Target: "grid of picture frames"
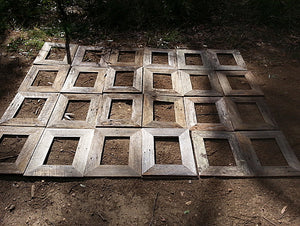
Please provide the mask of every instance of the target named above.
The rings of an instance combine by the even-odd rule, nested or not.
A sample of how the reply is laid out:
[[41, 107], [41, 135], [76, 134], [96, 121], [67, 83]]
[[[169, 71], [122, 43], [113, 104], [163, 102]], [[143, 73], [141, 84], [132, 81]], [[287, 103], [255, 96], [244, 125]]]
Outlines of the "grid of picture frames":
[[[0, 174], [23, 174], [27, 176], [70, 177], [192, 177], [218, 176], [228, 177], [300, 176], [300, 165], [299, 161], [272, 117], [263, 97], [263, 93], [255, 82], [254, 75], [246, 69], [246, 64], [238, 50], [206, 50], [135, 48], [113, 49], [101, 47], [70, 45], [72, 64], [68, 65], [66, 55], [59, 60], [50, 59], [51, 51], [55, 48], [65, 49], [64, 44], [46, 42], [28, 72], [15, 97], [0, 120], [0, 143], [6, 136], [21, 136], [27, 138], [14, 162], [0, 161]], [[74, 138], [79, 139], [71, 165], [50, 165], [46, 163], [55, 138]], [[128, 163], [123, 165], [102, 164], [105, 143], [107, 138], [125, 138], [129, 140], [128, 155]], [[181, 160], [181, 164], [156, 164], [155, 138], [178, 138]], [[264, 165], [252, 143], [253, 139], [274, 140], [287, 164], [283, 165]], [[234, 159], [234, 165], [211, 165], [205, 140], [227, 140]], [[155, 117], [154, 106], [156, 102], [173, 103], [175, 118], [175, 122], [157, 121]], [[244, 122], [237, 107], [239, 103], [256, 105], [265, 122]], [[132, 101], [131, 116], [127, 119], [110, 119], [111, 105], [115, 101]], [[73, 120], [71, 115], [66, 112], [69, 101], [90, 101], [85, 120]], [[45, 100], [44, 105], [36, 110], [34, 118], [16, 117], [26, 99]], [[198, 122], [198, 118], [212, 113], [198, 112], [197, 104], [214, 105], [219, 122]], [[162, 89], [154, 88], [154, 77], [156, 73], [170, 75], [171, 89]], [[132, 86], [115, 86], [116, 75], [117, 71], [133, 73]], [[56, 72], [55, 79], [42, 87], [34, 83], [40, 71]], [[81, 73], [91, 73], [95, 74], [93, 86], [75, 85]], [[192, 82], [195, 77], [199, 79], [206, 79], [209, 88], [200, 88]], [[247, 85], [237, 89], [231, 82], [232, 77]], [[227, 65], [221, 60], [222, 56], [231, 57], [231, 62]], [[273, 150], [269, 150], [271, 156]]]

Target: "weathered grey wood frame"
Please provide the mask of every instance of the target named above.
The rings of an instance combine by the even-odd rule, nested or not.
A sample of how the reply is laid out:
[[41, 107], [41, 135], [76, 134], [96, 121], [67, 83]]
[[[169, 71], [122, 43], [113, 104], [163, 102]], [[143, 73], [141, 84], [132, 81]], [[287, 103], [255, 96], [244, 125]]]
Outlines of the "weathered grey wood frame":
[[[53, 92], [60, 92], [62, 88], [67, 77], [68, 73], [70, 67], [67, 65], [33, 65], [28, 72], [25, 78], [20, 86], [18, 91], [21, 92], [44, 92], [48, 93]], [[52, 85], [50, 86], [33, 86], [33, 84], [39, 72], [40, 71], [57, 71], [57, 74], [55, 79]]]
[[[253, 74], [249, 71], [218, 71], [217, 74], [218, 77], [223, 90], [225, 95], [228, 96], [262, 96], [264, 95], [259, 86], [255, 84], [255, 82]], [[232, 89], [228, 79], [227, 77], [228, 75], [233, 77], [243, 75], [247, 81], [251, 89], [247, 90], [237, 89]]]
[[[195, 70], [207, 70], [211, 69], [211, 64], [209, 58], [206, 51], [202, 50], [196, 50], [180, 49], [176, 49], [177, 53], [178, 69]], [[187, 54], [196, 54], [201, 56], [201, 58], [203, 65], [187, 65], [186, 62], [185, 55]]]
[[[102, 96], [97, 94], [60, 94], [59, 98], [55, 107], [52, 114], [47, 127], [58, 128], [80, 128], [82, 129], [95, 128], [96, 124], [96, 116], [102, 100]], [[86, 118], [86, 120], [63, 120], [63, 117], [65, 113], [67, 105], [70, 100], [90, 100], [90, 104]]]
[[[189, 133], [189, 130], [183, 129], [156, 128], [155, 128], [149, 128], [145, 129], [142, 129], [143, 142], [142, 169], [142, 176], [178, 176], [182, 177], [193, 176], [197, 176], [197, 171], [194, 159], [192, 145]], [[154, 137], [178, 137], [181, 155], [182, 165], [164, 164], [155, 164], [155, 158]]]
[[[54, 93], [39, 93], [23, 92], [19, 92], [12, 101], [0, 120], [0, 125], [19, 126], [25, 126], [42, 127], [46, 127], [46, 126], [54, 108], [58, 98], [58, 94]], [[46, 101], [38, 117], [36, 118], [14, 118], [14, 117], [20, 108], [25, 98], [40, 99], [46, 99]]]
[[[104, 94], [103, 97], [101, 111], [99, 111], [97, 118], [97, 127], [141, 127], [142, 123], [142, 117], [143, 99], [143, 95], [141, 94]], [[132, 100], [132, 114], [130, 119], [109, 119], [109, 115], [111, 110], [111, 106], [112, 100]]]
[[[111, 67], [107, 69], [107, 74], [103, 91], [105, 93], [142, 93], [143, 87], [142, 81], [143, 79], [143, 68], [141, 67]], [[116, 77], [116, 72], [118, 71], [134, 71], [133, 84], [133, 86], [114, 86], [114, 84]]]
[[[183, 91], [184, 96], [223, 96], [222, 88], [221, 87], [217, 76], [215, 72], [210, 70], [179, 70], [180, 75], [182, 83]], [[190, 77], [190, 75], [202, 76], [207, 75], [212, 89], [210, 90], [199, 90], [193, 89], [192, 84]]]
[[[125, 48], [127, 49], [122, 49], [116, 50], [111, 52], [109, 63], [110, 61], [111, 66], [129, 66], [142, 67], [143, 65], [143, 61], [144, 49], [140, 48], [135, 48], [129, 49], [131, 48]], [[135, 61], [133, 62], [123, 62], [119, 61], [119, 56], [120, 52], [135, 52]]]
[[[34, 176], [69, 177], [81, 177], [83, 176], [87, 160], [89, 150], [90, 150], [93, 137], [95, 131], [91, 129], [45, 129], [40, 141], [37, 146], [35, 152], [34, 152], [26, 170], [24, 174], [26, 176]], [[55, 137], [73, 138], [80, 137], [78, 144], [75, 155], [73, 160], [72, 165], [45, 165], [44, 162]]]
[[[88, 155], [88, 159], [85, 171], [85, 176], [102, 177], [140, 177], [141, 175], [142, 141], [141, 129], [127, 128], [103, 128], [101, 129], [95, 129], [95, 135], [93, 141], [92, 147]], [[130, 139], [128, 165], [101, 165], [101, 161], [104, 149], [105, 137], [117, 137], [115, 138], [124, 137], [130, 137]]]
[[[73, 66], [70, 71], [66, 81], [63, 87], [61, 92], [68, 93], [89, 93], [98, 94], [102, 93], [104, 85], [106, 70], [105, 68], [85, 67]], [[95, 83], [93, 87], [76, 87], [75, 84], [81, 72], [93, 72], [97, 73], [97, 77]]]
[[4, 126], [6, 127], [1, 126], [0, 129], [0, 140], [3, 135], [24, 135], [28, 136], [26, 141], [19, 154], [15, 162], [13, 163], [9, 163], [1, 162], [0, 165], [0, 174], [23, 174], [25, 170], [39, 140], [41, 136], [44, 129], [43, 128], [23, 127], [14, 127]]
[[[67, 59], [67, 55], [66, 54], [64, 58], [61, 62], [61, 60], [52, 60], [46, 59], [52, 47], [64, 48], [65, 50], [65, 44], [63, 43], [57, 43], [45, 42], [43, 46], [35, 60], [34, 60], [33, 64], [54, 65], [68, 65]], [[70, 50], [71, 60], [75, 59], [74, 58], [75, 53], [77, 49], [78, 45], [74, 44], [70, 44]]]
[[[143, 64], [145, 68], [167, 68], [172, 69], [177, 68], [177, 60], [176, 51], [171, 49], [161, 49], [145, 48], [144, 53], [144, 64]], [[152, 61], [152, 56], [153, 52], [162, 53], [167, 53], [168, 55], [168, 65], [166, 64], [153, 64]]]
[[[192, 130], [204, 130], [208, 131], [213, 130], [222, 130], [233, 131], [233, 127], [229, 117], [227, 108], [226, 103], [223, 98], [219, 97], [185, 97], [184, 100], [185, 110], [186, 116], [186, 120], [188, 127]], [[198, 123], [195, 108], [195, 103], [204, 103], [202, 104], [209, 103], [214, 103], [216, 106], [218, 113], [220, 121], [220, 123]]]
[[[263, 97], [232, 97], [230, 98], [226, 97], [225, 99], [228, 111], [234, 130], [274, 130], [278, 129], [277, 123], [276, 122], [271, 115], [271, 113], [266, 103], [265, 102]], [[257, 106], [265, 122], [263, 123], [259, 122], [255, 122], [247, 123], [243, 121], [238, 110], [236, 103], [255, 103]]]
[[[179, 96], [183, 96], [183, 92], [182, 81], [180, 75], [176, 69], [165, 69], [157, 68], [159, 69], [149, 68], [145, 68], [144, 71], [144, 77], [143, 81], [144, 93], [152, 95], [158, 95]], [[163, 89], [155, 88], [153, 87], [154, 81], [154, 75], [155, 73], [164, 74], [170, 74], [171, 76], [172, 85], [172, 89]]]
[[[238, 140], [243, 152], [244, 156], [247, 156], [248, 165], [251, 167], [251, 176], [256, 176], [260, 177], [271, 176], [273, 177], [278, 176], [300, 176], [300, 163], [281, 131], [243, 131], [238, 133], [237, 134]], [[287, 166], [263, 166], [260, 162], [252, 145], [251, 139], [271, 139], [275, 139], [278, 146], [288, 164]], [[270, 150], [270, 158], [272, 154], [272, 150]]]
[[[156, 96], [144, 95], [143, 114], [143, 127], [181, 127], [186, 128], [186, 123], [184, 107], [183, 99], [182, 97], [164, 96]], [[154, 121], [154, 115], [153, 111], [154, 107], [154, 101], [157, 101], [174, 103], [174, 107], [175, 115], [176, 122], [174, 122]]]
[[[220, 50], [208, 49], [207, 52], [211, 62], [212, 68], [215, 70], [247, 70], [245, 61], [243, 59], [239, 51], [237, 50]], [[217, 54], [232, 54], [237, 64], [238, 65], [221, 65], [217, 56]]]
[[[105, 49], [104, 47], [86, 46], [79, 46], [76, 53], [73, 61], [72, 66], [94, 67], [107, 67], [109, 64], [109, 58], [111, 50], [112, 49]], [[102, 56], [101, 57], [99, 62], [85, 62], [83, 61], [86, 51], [93, 51], [100, 52], [104, 52]]]
[[[230, 132], [212, 131], [191, 131], [192, 138], [197, 165], [200, 176], [209, 176], [232, 177], [246, 177], [250, 175], [248, 166], [246, 161], [239, 147], [238, 141], [234, 133]], [[205, 146], [204, 139], [225, 139], [229, 142], [236, 165], [234, 166], [210, 166], [207, 155]]]

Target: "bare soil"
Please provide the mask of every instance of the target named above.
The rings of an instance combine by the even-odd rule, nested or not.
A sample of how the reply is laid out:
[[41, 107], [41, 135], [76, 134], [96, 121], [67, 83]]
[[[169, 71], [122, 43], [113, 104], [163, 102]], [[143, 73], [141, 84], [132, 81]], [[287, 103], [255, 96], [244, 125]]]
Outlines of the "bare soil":
[[132, 88], [133, 84], [134, 71], [116, 71], [115, 79], [114, 84], [114, 86], [131, 86]]
[[155, 64], [168, 64], [168, 54], [166, 53], [152, 52], [152, 63]]
[[185, 59], [186, 65], [203, 65], [201, 55], [199, 54], [185, 54]]
[[210, 104], [195, 103], [194, 105], [195, 107], [197, 122], [200, 123], [220, 123], [220, 121], [217, 109], [215, 104], [214, 103]]
[[237, 64], [232, 54], [217, 54], [218, 59], [221, 65], [235, 65]]
[[77, 87], [94, 87], [97, 77], [98, 74], [95, 72], [80, 72], [74, 86]]
[[101, 162], [102, 165], [128, 165], [129, 152], [129, 148], [130, 138], [128, 137], [117, 138], [113, 137], [106, 137], [105, 140]]
[[207, 153], [208, 160], [210, 165], [215, 166], [235, 166], [236, 164], [231, 150], [230, 145], [227, 139], [204, 139], [205, 146]]
[[118, 62], [135, 62], [135, 51], [119, 51]]
[[[202, 178], [198, 180], [173, 180], [164, 178], [159, 180], [143, 179], [70, 178], [33, 178], [10, 175], [1, 175], [0, 200], [0, 225], [7, 225], [149, 225], [153, 216], [153, 225], [260, 225], [264, 226], [277, 225], [300, 225], [300, 184], [299, 177], [293, 178]], [[172, 48], [179, 46], [194, 49], [203, 49], [203, 44], [216, 49], [239, 49], [247, 64], [247, 68], [253, 72], [256, 84], [260, 85], [265, 95], [266, 101], [273, 115], [295, 153], [300, 159], [300, 122], [299, 117], [300, 113], [299, 102], [300, 69], [299, 54], [293, 51], [299, 43], [299, 38], [297, 34], [285, 33], [284, 36], [262, 27], [248, 28], [242, 28], [233, 25], [229, 28], [223, 29], [216, 27], [209, 31], [201, 26], [185, 34], [185, 44], [176, 41], [167, 47]], [[16, 52], [7, 52], [5, 48], [1, 47], [2, 54], [0, 76], [0, 115], [2, 115], [14, 97], [19, 87], [38, 52], [33, 56], [26, 57]], [[125, 34], [115, 35], [113, 43], [103, 41], [103, 45], [107, 45], [115, 47], [124, 46], [132, 47], [149, 46], [156, 47], [156, 43], [152, 44], [147, 42], [148, 38], [141, 33], [135, 33], [131, 36]], [[12, 36], [16, 36], [19, 32], [11, 32], [3, 43], [4, 47]], [[267, 161], [274, 161], [277, 157], [268, 151]], [[9, 144], [13, 149], [18, 149], [18, 145]], [[249, 114], [250, 119], [257, 114]], [[273, 163], [263, 162], [263, 164], [277, 164]], [[273, 146], [266, 150], [274, 150]], [[241, 40], [235, 37], [243, 37]]]
[[238, 76], [233, 76], [227, 75], [227, 78], [229, 82], [232, 89], [235, 90], [250, 90], [251, 88], [247, 80], [244, 75]]
[[51, 60], [63, 60], [66, 54], [66, 52], [64, 48], [56, 47], [51, 47], [51, 48], [46, 59]]
[[55, 138], [54, 138], [47, 156], [44, 163], [46, 165], [72, 165], [73, 160], [75, 155], [79, 140], [79, 138], [73, 138], [57, 137]]
[[181, 155], [178, 137], [154, 137], [155, 157], [155, 163], [158, 164], [174, 164], [181, 165], [182, 163]]
[[46, 99], [29, 98], [25, 98], [22, 104], [17, 112], [14, 117], [15, 118], [38, 118], [39, 115], [46, 101]]
[[165, 102], [161, 101], [154, 101], [153, 107], [154, 121], [174, 122], [176, 121], [175, 116], [175, 114], [174, 103]]
[[47, 71], [39, 70], [39, 71], [32, 85], [33, 86], [52, 86], [57, 75], [58, 71]]
[[28, 137], [28, 136], [21, 135], [15, 136], [17, 135], [5, 135], [1, 137], [0, 142], [0, 163], [5, 162], [10, 163], [14, 163], [16, 160], [26, 141]]
[[109, 115], [109, 119], [131, 119], [132, 115], [132, 100], [112, 100], [111, 107]]
[[171, 74], [164, 74], [154, 73], [153, 76], [153, 88], [158, 89], [172, 89], [173, 87], [172, 85]]
[[85, 54], [83, 58], [83, 62], [96, 62], [96, 63], [100, 62], [101, 58], [101, 57], [103, 54], [103, 52], [102, 51], [86, 50]]
[[236, 103], [238, 111], [244, 123], [264, 123], [265, 121], [256, 103]]
[[70, 100], [67, 105], [65, 112], [65, 114], [67, 113], [71, 113], [70, 117], [74, 120], [86, 120], [87, 115], [90, 104], [90, 101], [86, 100]]
[[212, 88], [209, 80], [208, 75], [196, 75], [190, 74], [190, 78], [192, 85], [192, 89], [195, 90], [211, 90]]

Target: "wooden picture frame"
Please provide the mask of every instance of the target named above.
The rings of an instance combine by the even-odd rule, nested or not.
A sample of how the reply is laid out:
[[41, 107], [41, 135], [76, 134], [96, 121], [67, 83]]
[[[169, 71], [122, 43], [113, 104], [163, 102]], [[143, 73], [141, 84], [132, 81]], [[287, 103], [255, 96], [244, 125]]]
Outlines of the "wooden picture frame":
[[[277, 123], [276, 122], [271, 115], [271, 113], [266, 103], [265, 102], [263, 97], [229, 97], [231, 98], [226, 97], [225, 99], [228, 111], [234, 130], [274, 130], [278, 129]], [[257, 106], [264, 120], [264, 122], [254, 121], [256, 122], [244, 122], [242, 119], [238, 109], [236, 103], [248, 103], [250, 104], [255, 103]]]
[[[142, 88], [143, 68], [141, 67], [111, 67], [107, 69], [107, 74], [103, 91], [105, 93], [142, 93], [143, 87]], [[133, 81], [133, 86], [115, 86], [114, 83], [116, 78], [116, 74], [118, 71], [123, 72], [129, 71], [133, 71], [134, 72]]]
[[[53, 112], [48, 124], [47, 127], [56, 128], [75, 128], [82, 129], [95, 128], [96, 124], [96, 116], [102, 100], [102, 96], [97, 94], [60, 94], [59, 98]], [[90, 103], [86, 118], [86, 120], [64, 120], [64, 115], [69, 102], [70, 101], [74, 101], [78, 100], [78, 101], [82, 100], [84, 101], [89, 99]]]
[[[177, 176], [182, 177], [190, 177], [197, 176], [197, 171], [195, 165], [194, 157], [193, 152], [192, 145], [189, 133], [189, 130], [183, 129], [156, 128], [148, 128], [146, 129], [142, 129], [143, 142], [143, 146], [142, 163], [142, 173], [143, 177], [150, 176], [168, 176], [173, 177]], [[164, 164], [155, 164], [154, 137], [178, 137], [182, 161], [182, 165]]]
[[[259, 87], [259, 86], [255, 84], [255, 82], [253, 74], [249, 71], [220, 71], [216, 72], [223, 90], [225, 95], [228, 96], [262, 96], [264, 95], [262, 91]], [[248, 83], [250, 87], [250, 89], [249, 90], [237, 89], [232, 89], [232, 88], [229, 81], [227, 76], [237, 77], [244, 76]]]
[[[295, 154], [288, 143], [285, 137], [281, 131], [242, 131], [237, 133], [239, 143], [242, 148], [243, 153], [247, 158], [248, 163], [251, 167], [251, 176], [260, 177], [264, 177], [268, 176], [272, 177], [279, 176], [300, 176], [300, 163]], [[260, 162], [252, 145], [251, 139], [271, 139], [275, 139], [275, 140], [288, 165], [284, 166], [263, 166]], [[272, 150], [269, 151], [272, 152]]]
[[[183, 91], [184, 96], [223, 96], [222, 88], [221, 87], [217, 76], [215, 72], [210, 70], [179, 70], [180, 75], [182, 83]], [[208, 90], [203, 90], [193, 89], [192, 84], [190, 77], [191, 75], [200, 76], [205, 76], [207, 75], [212, 89]]]
[[[112, 50], [112, 54], [111, 52], [109, 63], [110, 61], [111, 66], [117, 66], [121, 67], [125, 66], [142, 67], [143, 65], [143, 61], [144, 49], [142, 48], [121, 48], [123, 49], [116, 50]], [[120, 53], [122, 53], [123, 52], [134, 52], [135, 54], [135, 58], [133, 62], [125, 62], [119, 61]]]
[[[58, 94], [54, 93], [39, 93], [23, 92], [19, 92], [12, 101], [0, 120], [0, 125], [17, 126], [25, 126], [42, 127], [46, 127], [47, 124], [56, 103], [58, 98]], [[46, 101], [37, 118], [14, 118], [14, 117], [17, 113], [21, 107], [23, 102], [26, 98], [37, 99], [46, 99]]]
[[[88, 159], [85, 171], [84, 176], [91, 177], [141, 177], [141, 161], [142, 151], [141, 153], [142, 141], [141, 130], [132, 128], [102, 128], [95, 130], [95, 134], [92, 146], [88, 155]], [[104, 149], [105, 137], [130, 137], [130, 139], [128, 165], [101, 165], [102, 156]]]
[[[244, 62], [243, 58], [238, 50], [222, 50], [208, 49], [207, 52], [209, 56], [211, 63], [213, 69], [216, 70], [247, 70], [245, 60]], [[232, 54], [236, 62], [236, 65], [221, 65], [219, 60], [217, 56], [217, 54]]]
[[[240, 149], [238, 141], [234, 133], [230, 132], [212, 131], [192, 131], [191, 133], [197, 165], [200, 177], [203, 176], [208, 176], [231, 177], [248, 177], [250, 174], [248, 165]], [[209, 163], [205, 146], [204, 139], [225, 139], [229, 142], [236, 165], [237, 166], [213, 166], [209, 165]]]
[[[144, 95], [143, 114], [143, 127], [155, 127], [153, 128], [159, 127], [163, 128], [164, 127], [170, 128], [171, 127], [181, 127], [186, 128], [186, 124], [184, 106], [183, 99], [182, 97], [164, 96], [156, 96]], [[176, 122], [174, 122], [154, 121], [154, 101], [157, 101], [174, 103], [174, 107], [175, 115]]]
[[[144, 93], [152, 95], [176, 96], [183, 96], [183, 92], [182, 81], [180, 75], [177, 70], [173, 69], [165, 69], [157, 68], [159, 69], [149, 68], [145, 68], [144, 71], [144, 78], [143, 83]], [[172, 85], [172, 89], [164, 89], [154, 88], [154, 74], [157, 74], [155, 73], [164, 74], [170, 74], [171, 76]]]
[[[177, 49], [176, 51], [177, 53], [178, 69], [193, 70], [210, 70], [211, 68], [211, 64], [209, 58], [206, 51], [202, 50], [195, 50], [181, 49]], [[186, 54], [191, 55], [200, 55], [201, 57], [202, 65], [190, 65], [186, 64], [186, 57], [185, 59]]]
[[[94, 130], [90, 129], [45, 129], [45, 130], [34, 152], [26, 170], [24, 176], [64, 177], [81, 177], [83, 176], [87, 160], [87, 156], [90, 149], [94, 133]], [[52, 144], [55, 137], [72, 138], [80, 138], [78, 144], [75, 155], [73, 160], [72, 165], [45, 165], [44, 163]]]
[[4, 126], [0, 126], [0, 139], [5, 135], [24, 135], [28, 136], [26, 141], [19, 154], [15, 162], [13, 163], [9, 163], [1, 162], [0, 165], [0, 174], [23, 174], [31, 157], [40, 138], [44, 129], [43, 128], [25, 127], [16, 127]]
[[[61, 92], [66, 93], [84, 93], [101, 94], [103, 90], [105, 77], [106, 73], [106, 69], [103, 68], [87, 67], [73, 66], [70, 71], [66, 81], [63, 87]], [[97, 73], [97, 78], [93, 87], [76, 87], [75, 84], [81, 72], [92, 72]]]
[[[44, 92], [48, 93], [55, 92], [57, 93], [60, 92], [63, 86], [68, 74], [70, 66], [66, 65], [33, 65], [28, 72], [25, 78], [20, 86], [18, 90], [20, 92]], [[55, 79], [52, 85], [50, 86], [33, 86], [33, 84], [38, 75], [39, 71], [48, 71], [52, 72], [53, 71], [57, 71], [57, 74]]]
[[[46, 59], [50, 52], [52, 47], [63, 48], [65, 49], [65, 44], [63, 43], [59, 43], [45, 42], [43, 46], [38, 55], [32, 64], [54, 65], [68, 65], [67, 58], [67, 53], [65, 56], [63, 60], [52, 60]], [[74, 58], [75, 53], [77, 49], [78, 45], [74, 44], [70, 44], [70, 50], [71, 60], [75, 59]]]
[[[141, 127], [142, 123], [142, 117], [143, 99], [143, 95], [141, 94], [104, 94], [103, 97], [102, 106], [97, 117], [97, 127]], [[111, 110], [112, 102], [112, 100], [132, 100], [132, 115], [130, 119], [109, 119], [109, 115]]]
[[[144, 61], [143, 66], [144, 64], [144, 68], [163, 68], [176, 69], [177, 67], [177, 60], [176, 51], [171, 49], [161, 49], [149, 48], [145, 48], [144, 53]], [[152, 59], [153, 53], [160, 53], [164, 54], [164, 53], [168, 54], [168, 64], [156, 64], [152, 62]]]
[[[111, 50], [112, 49], [105, 49], [104, 47], [86, 46], [79, 46], [76, 53], [73, 61], [72, 66], [93, 67], [106, 67], [110, 64], [109, 62], [109, 58]], [[103, 52], [103, 54], [101, 54], [101, 58], [100, 58], [99, 62], [87, 62], [83, 61], [84, 59], [84, 57], [87, 51]]]
[[[219, 97], [185, 97], [184, 100], [185, 110], [186, 114], [186, 118], [187, 124], [191, 131], [192, 130], [203, 130], [207, 131], [214, 130], [220, 130], [233, 131], [233, 127], [231, 122], [230, 119], [227, 108], [226, 103], [223, 98]], [[215, 104], [217, 109], [220, 122], [221, 123], [198, 123], [194, 104], [196, 103], [200, 103], [207, 104], [213, 103]]]

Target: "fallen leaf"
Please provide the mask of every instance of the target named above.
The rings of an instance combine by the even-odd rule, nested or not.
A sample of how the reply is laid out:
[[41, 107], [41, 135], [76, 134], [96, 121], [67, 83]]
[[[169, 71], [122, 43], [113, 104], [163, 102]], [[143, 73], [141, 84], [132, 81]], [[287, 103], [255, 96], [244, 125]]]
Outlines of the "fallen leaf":
[[191, 205], [192, 201], [188, 201], [184, 204], [188, 205]]

